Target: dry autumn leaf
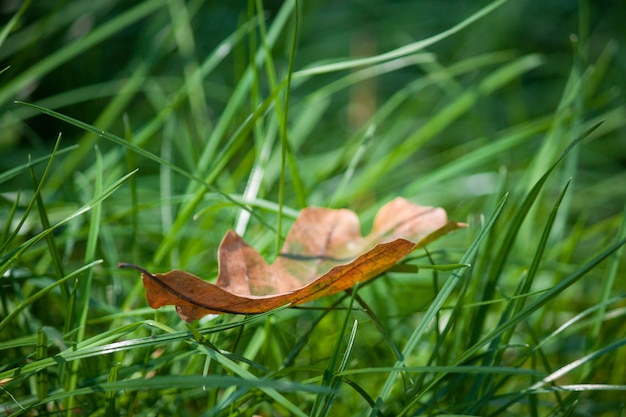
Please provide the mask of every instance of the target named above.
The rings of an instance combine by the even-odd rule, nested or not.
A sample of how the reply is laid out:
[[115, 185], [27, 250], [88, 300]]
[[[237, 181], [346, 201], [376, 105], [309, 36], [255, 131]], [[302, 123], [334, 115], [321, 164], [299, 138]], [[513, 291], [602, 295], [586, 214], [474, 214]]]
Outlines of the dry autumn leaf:
[[141, 271], [149, 305], [153, 308], [174, 304], [179, 315], [185, 321], [193, 321], [205, 315], [223, 313], [246, 314], [262, 313], [288, 304], [295, 305], [333, 294], [374, 278], [390, 268], [415, 249], [422, 247], [451, 231], [466, 225], [447, 220], [446, 212], [441, 208], [418, 206], [402, 198], [397, 198], [381, 208], [375, 218], [372, 231], [367, 237], [361, 236], [359, 221], [355, 213], [346, 209], [308, 208], [302, 210], [288, 234], [280, 254], [272, 265], [267, 264], [258, 252], [247, 244], [234, 231], [228, 231], [222, 241], [218, 250], [219, 273], [215, 285], [184, 271], [175, 270], [162, 274], [154, 274], [131, 264], [120, 264], [119, 267], [132, 267]]

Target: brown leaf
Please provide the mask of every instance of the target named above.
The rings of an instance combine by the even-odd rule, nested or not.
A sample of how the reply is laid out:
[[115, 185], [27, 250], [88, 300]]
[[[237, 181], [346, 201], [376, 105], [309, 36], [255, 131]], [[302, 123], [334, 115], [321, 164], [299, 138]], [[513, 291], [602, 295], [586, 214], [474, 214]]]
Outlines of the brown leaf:
[[358, 219], [355, 213], [346, 209], [308, 208], [302, 210], [285, 240], [281, 253], [272, 265], [268, 265], [257, 251], [248, 245], [233, 231], [227, 232], [218, 249], [219, 274], [215, 285], [184, 271], [175, 270], [162, 274], [153, 274], [131, 264], [120, 264], [119, 267], [132, 267], [141, 271], [149, 305], [154, 308], [174, 304], [180, 317], [189, 322], [208, 314], [228, 313], [245, 314], [261, 313], [286, 305], [300, 304], [347, 289], [358, 283], [372, 279], [386, 271], [415, 249], [422, 247], [449, 232], [466, 225], [448, 220], [444, 209], [414, 205], [404, 198], [397, 198], [380, 209], [375, 218], [372, 231], [368, 236], [362, 238]]

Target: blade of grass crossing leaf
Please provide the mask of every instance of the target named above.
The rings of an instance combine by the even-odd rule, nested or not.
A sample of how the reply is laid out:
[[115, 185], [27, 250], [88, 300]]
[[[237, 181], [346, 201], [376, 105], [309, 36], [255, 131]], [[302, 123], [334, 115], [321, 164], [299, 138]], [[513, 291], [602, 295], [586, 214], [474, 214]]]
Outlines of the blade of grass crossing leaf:
[[[402, 359], [398, 360], [394, 365], [395, 371], [390, 373], [378, 395], [376, 402], [376, 406], [370, 411], [370, 417], [374, 417], [378, 414], [386, 399], [390, 393], [393, 387], [398, 374], [405, 365], [405, 358], [412, 352], [423, 336], [427, 328], [439, 312], [457, 284], [463, 276], [463, 272], [459, 273], [453, 272], [441, 289], [424, 315], [421, 321], [409, 338], [402, 351]], [[473, 259], [480, 245], [486, 238], [503, 208], [507, 197], [505, 196], [500, 201], [489, 220], [486, 223], [463, 256], [458, 264], [466, 264]], [[463, 267], [463, 271], [467, 270]]]
[[[519, 230], [528, 213], [533, 205], [545, 183], [553, 171], [572, 148], [598, 128], [601, 123], [598, 123], [570, 143], [548, 170], [533, 186], [517, 209], [505, 233], [488, 275], [487, 281], [480, 298], [482, 300], [491, 300], [495, 291], [496, 285], [499, 278], [502, 274], [503, 269]], [[475, 344], [482, 331], [488, 306], [484, 305], [477, 309], [475, 316], [474, 327], [470, 333], [472, 336], [469, 344]]]

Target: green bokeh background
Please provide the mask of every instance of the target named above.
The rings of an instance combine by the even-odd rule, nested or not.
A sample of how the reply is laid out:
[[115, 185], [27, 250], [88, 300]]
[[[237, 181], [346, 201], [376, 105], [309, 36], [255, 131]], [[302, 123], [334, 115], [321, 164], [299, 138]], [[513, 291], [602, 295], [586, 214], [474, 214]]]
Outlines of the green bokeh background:
[[[58, 132], [63, 132], [66, 143], [72, 142], [80, 133], [60, 122], [38, 114], [22, 121], [13, 100], [35, 102], [90, 86], [96, 86], [83, 101], [58, 108], [64, 113], [88, 123], [93, 121], [115, 94], [116, 88], [141, 62], [150, 62], [149, 75], [176, 84], [190, 60], [201, 60], [238, 26], [247, 13], [247, 2], [203, 2], [189, 2], [199, 7], [190, 29], [195, 47], [191, 56], [183, 57], [170, 46], [170, 52], [151, 62], [154, 46], [169, 17], [164, 10], [154, 13], [44, 74], [39, 74], [21, 88], [8, 94], [0, 105], [0, 150], [0, 170], [10, 168], [27, 153], [35, 155], [47, 153]], [[536, 52], [544, 57], [543, 65], [497, 94], [481, 101], [472, 113], [429, 144], [432, 152], [508, 127], [517, 122], [552, 112], [556, 108], [576, 55], [577, 44], [572, 42], [580, 31], [579, 1], [511, 1], [463, 31], [428, 48], [443, 66], [488, 52], [505, 51], [519, 55]], [[295, 67], [300, 70], [316, 62], [385, 52], [438, 33], [451, 27], [489, 2], [481, 1], [353, 1], [340, 2], [302, 1], [300, 34]], [[0, 49], [0, 66], [11, 66], [0, 78], [0, 86], [31, 68], [54, 52], [92, 31], [135, 4], [116, 1], [83, 2], [69, 1], [35, 1], [29, 7], [18, 27]], [[600, 99], [623, 104], [623, 76], [626, 63], [622, 42], [625, 38], [626, 9], [622, 1], [581, 2], [588, 14], [587, 23], [583, 20], [583, 31], [589, 31], [582, 64], [593, 64], [609, 44], [618, 50], [600, 89]], [[335, 96], [327, 117], [316, 129], [319, 133], [313, 143], [307, 143], [301, 152], [307, 153], [333, 146], [348, 136], [356, 127], [349, 125], [346, 109], [351, 93], [346, 91]], [[207, 97], [211, 113], [206, 117], [215, 119], [220, 113], [243, 66], [247, 52], [240, 49], [206, 80], [211, 95]], [[623, 130], [602, 145], [592, 145], [581, 162], [593, 170], [620, 173], [626, 163], [626, 148]], [[408, 82], [423, 74], [420, 68], [409, 67], [378, 77], [372, 88], [376, 103], [381, 103]], [[133, 125], [139, 125], [154, 114], [140, 93], [125, 109]], [[423, 108], [438, 109], [445, 97], [435, 90], [413, 98], [417, 117], [428, 118]], [[292, 91], [294, 101], [333, 79], [333, 75], [319, 77]], [[13, 15], [20, 1], [4, 2], [1, 17], [6, 22]], [[269, 21], [282, 3], [265, 2]], [[474, 72], [461, 79], [461, 89], [471, 85]], [[275, 55], [286, 59], [285, 38]], [[516, 163], [514, 156], [496, 162], [508, 165]], [[122, 130], [121, 118], [113, 130], [119, 134]], [[587, 108], [588, 115], [593, 116], [595, 108]]]

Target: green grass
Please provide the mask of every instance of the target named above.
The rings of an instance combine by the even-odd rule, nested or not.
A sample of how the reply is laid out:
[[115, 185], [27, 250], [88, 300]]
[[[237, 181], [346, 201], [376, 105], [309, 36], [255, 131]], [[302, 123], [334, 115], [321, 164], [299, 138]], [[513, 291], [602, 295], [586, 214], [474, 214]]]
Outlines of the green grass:
[[[551, 4], [540, 10], [531, 2], [456, 2], [454, 7], [435, 2], [375, 3], [370, 9], [319, 2], [265, 4], [257, 1], [217, 7], [200, 0], [146, 0], [133, 3], [81, 0], [69, 2], [27, 2], [5, 16], [0, 43], [0, 415], [399, 416], [428, 415], [624, 416], [626, 381], [625, 293], [626, 193], [624, 169], [626, 107], [618, 92], [625, 64], [617, 42], [625, 33], [618, 16], [582, 0], [574, 10]], [[366, 233], [377, 209], [396, 196], [445, 208], [451, 218], [471, 224], [411, 256], [397, 268], [353, 292], [255, 316], [222, 315], [187, 324], [171, 308], [149, 309], [137, 272], [116, 269], [117, 262], [131, 262], [156, 272], [183, 269], [212, 281], [217, 275], [216, 248], [227, 229], [234, 229], [271, 262], [298, 211], [306, 206], [349, 207], [358, 213]]]

